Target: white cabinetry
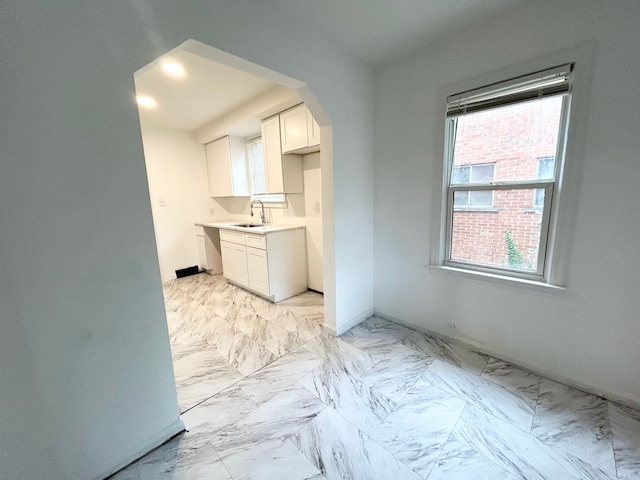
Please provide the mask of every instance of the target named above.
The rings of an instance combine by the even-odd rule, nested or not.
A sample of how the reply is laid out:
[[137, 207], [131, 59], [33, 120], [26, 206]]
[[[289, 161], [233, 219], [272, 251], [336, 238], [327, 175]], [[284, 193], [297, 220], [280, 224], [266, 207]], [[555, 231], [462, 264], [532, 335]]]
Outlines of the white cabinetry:
[[266, 193], [303, 193], [303, 184], [302, 159], [300, 155], [285, 155], [282, 153], [279, 115], [275, 116], [262, 121], [261, 125], [261, 129], [264, 153]]
[[317, 147], [319, 151], [320, 143], [320, 128], [318, 124], [308, 109], [306, 109], [307, 117], [307, 127], [308, 141], [309, 147]]
[[243, 286], [249, 287], [246, 254], [246, 246], [224, 241], [220, 241], [221, 247], [223, 267], [223, 273], [225, 277]]
[[248, 287], [252, 290], [263, 295], [268, 296], [270, 292], [269, 287], [269, 278], [267, 252], [258, 248], [246, 247], [246, 256], [248, 275]]
[[280, 126], [282, 153], [300, 153], [304, 154], [318, 151], [320, 142], [319, 127], [306, 106], [302, 104], [280, 113]]
[[211, 197], [249, 196], [249, 187], [247, 167], [245, 142], [243, 138], [226, 136], [205, 145], [207, 162], [210, 193]]
[[247, 288], [275, 302], [280, 301], [303, 292], [307, 289], [305, 232], [303, 227], [266, 233], [262, 235], [256, 235], [223, 229], [220, 230], [220, 242], [222, 253], [223, 275], [232, 282]]
[[219, 244], [219, 229], [206, 228], [201, 225], [196, 225], [196, 239], [198, 254], [199, 267], [213, 274], [217, 274], [222, 272], [222, 264], [220, 251], [218, 246]]
[[208, 259], [206, 253], [206, 245], [204, 236], [197, 235], [196, 238], [198, 254], [199, 266], [201, 269], [208, 270], [210, 267]]

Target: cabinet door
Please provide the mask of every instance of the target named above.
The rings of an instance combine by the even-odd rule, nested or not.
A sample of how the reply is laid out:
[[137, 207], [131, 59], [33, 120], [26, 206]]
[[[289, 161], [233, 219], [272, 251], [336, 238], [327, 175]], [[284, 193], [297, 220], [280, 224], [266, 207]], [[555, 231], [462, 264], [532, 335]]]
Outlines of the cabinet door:
[[302, 104], [280, 114], [280, 128], [282, 148], [282, 153], [294, 151], [308, 146], [307, 117], [307, 110], [306, 105]]
[[207, 254], [205, 238], [204, 236], [196, 236], [198, 255], [200, 269], [201, 268], [209, 270], [211, 267], [207, 257]]
[[267, 251], [251, 247], [246, 247], [247, 257], [247, 264], [249, 283], [249, 288], [257, 292], [267, 296], [270, 294], [269, 289], [268, 261], [266, 252]]
[[220, 243], [221, 249], [221, 253], [223, 273], [224, 277], [234, 281], [236, 280], [235, 272], [236, 268], [236, 262], [234, 258], [234, 251], [233, 247], [236, 245], [228, 242], [222, 241]]
[[249, 285], [247, 265], [246, 251], [246, 247], [242, 245], [233, 244], [233, 257], [235, 282], [241, 285], [248, 287]]
[[284, 193], [284, 187], [280, 130], [280, 125], [279, 118], [277, 115], [262, 122], [261, 126], [264, 154], [266, 193]]
[[205, 147], [206, 152], [209, 182], [209, 188], [211, 197], [224, 197], [233, 195], [232, 180], [231, 164], [229, 142], [229, 137], [224, 137], [208, 144]]
[[319, 126], [311, 114], [311, 113], [307, 108], [306, 112], [307, 116], [307, 130], [308, 144], [310, 147], [320, 145], [320, 130]]
[[241, 285], [245, 286], [249, 286], [248, 278], [246, 252], [246, 246], [240, 245], [224, 241], [220, 241], [223, 272], [223, 276]]

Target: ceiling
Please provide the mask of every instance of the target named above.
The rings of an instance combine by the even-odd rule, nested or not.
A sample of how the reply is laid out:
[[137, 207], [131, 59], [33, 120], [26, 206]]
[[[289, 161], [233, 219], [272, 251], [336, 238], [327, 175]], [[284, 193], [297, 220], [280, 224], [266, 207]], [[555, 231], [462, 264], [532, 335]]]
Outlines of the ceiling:
[[443, 37], [454, 29], [464, 27], [495, 15], [501, 10], [532, 0], [332, 0], [266, 0], [291, 18], [311, 28], [324, 37], [341, 46], [351, 53], [372, 64], [376, 65], [392, 59], [396, 56]]
[[[151, 108], [139, 107], [141, 123], [149, 124], [190, 131], [195, 130], [269, 91], [276, 87], [275, 83], [263, 79], [201, 57], [187, 51], [176, 49], [160, 61], [144, 68], [135, 75], [136, 95], [152, 97], [158, 106]], [[169, 75], [163, 69], [163, 65], [169, 62], [180, 64], [184, 70], [184, 75]]]
[[[495, 15], [502, 10], [530, 0], [268, 0], [264, 0], [296, 22], [309, 28], [367, 62], [376, 65], [443, 37], [454, 29], [461, 28]], [[136, 94], [152, 97], [157, 103], [156, 108], [139, 108], [142, 123], [190, 131], [198, 129], [277, 87], [275, 83], [207, 59], [177, 47], [165, 56], [140, 70], [135, 76]], [[249, 135], [259, 131], [259, 119], [253, 118], [238, 126], [236, 135]], [[182, 65], [186, 74], [181, 78], [169, 75], [163, 69], [163, 64], [170, 61]]]

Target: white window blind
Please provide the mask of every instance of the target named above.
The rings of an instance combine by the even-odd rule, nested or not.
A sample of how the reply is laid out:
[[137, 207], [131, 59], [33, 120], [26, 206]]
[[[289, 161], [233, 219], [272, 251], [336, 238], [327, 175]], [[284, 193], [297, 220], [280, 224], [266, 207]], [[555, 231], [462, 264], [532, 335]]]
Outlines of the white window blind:
[[531, 74], [450, 96], [447, 99], [447, 117], [453, 117], [510, 104], [556, 95], [570, 93], [573, 64], [567, 64]]

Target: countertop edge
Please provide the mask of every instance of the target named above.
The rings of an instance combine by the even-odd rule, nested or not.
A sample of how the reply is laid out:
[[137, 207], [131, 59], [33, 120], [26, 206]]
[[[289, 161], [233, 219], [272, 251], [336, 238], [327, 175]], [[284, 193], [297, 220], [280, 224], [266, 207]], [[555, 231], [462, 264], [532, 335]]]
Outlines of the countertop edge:
[[233, 224], [242, 222], [240, 219], [239, 221], [219, 222], [195, 222], [195, 225], [205, 227], [212, 228], [225, 229], [229, 230], [262, 235], [275, 232], [288, 230], [305, 228], [304, 226], [298, 225], [267, 225], [263, 227], [241, 227]]

